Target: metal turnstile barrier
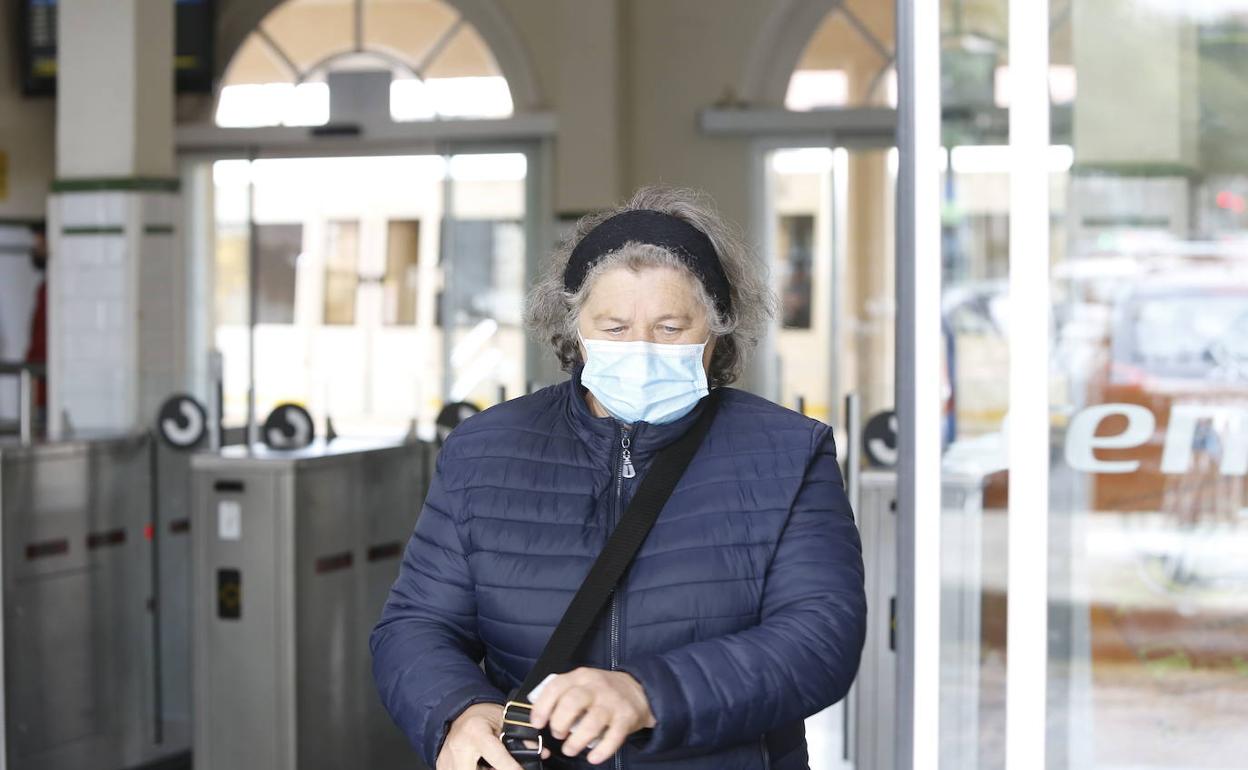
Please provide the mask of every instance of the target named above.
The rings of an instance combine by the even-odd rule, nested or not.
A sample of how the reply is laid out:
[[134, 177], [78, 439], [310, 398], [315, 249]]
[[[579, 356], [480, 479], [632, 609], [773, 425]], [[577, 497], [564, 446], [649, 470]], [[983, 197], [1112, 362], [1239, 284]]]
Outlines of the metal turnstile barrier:
[[[983, 475], [946, 470], [942, 475], [941, 708], [942, 732], [971, 738], [960, 743], [942, 742], [940, 767], [975, 768], [978, 763], [977, 743], [981, 593]], [[861, 472], [858, 524], [862, 538], [869, 623], [859, 674], [854, 687], [854, 765], [857, 770], [892, 770], [896, 765], [896, 705], [897, 683], [896, 626], [897, 558], [896, 474], [892, 471], [870, 470]]]
[[429, 444], [365, 445], [338, 440], [292, 451], [237, 447], [192, 456], [194, 599], [195, 763], [197, 770], [303, 770], [363, 767], [379, 770], [416, 767], [414, 754], [381, 706], [372, 681], [368, 638], [396, 572], [428, 486], [433, 450]]
[[897, 579], [896, 510], [896, 475], [890, 471], [863, 471], [859, 476], [857, 520], [863, 547], [865, 589], [868, 605], [868, 627], [858, 675], [854, 687], [854, 742], [853, 760], [856, 770], [891, 770], [895, 767], [896, 646], [895, 612]]
[[164, 710], [179, 690], [168, 679], [188, 670], [188, 649], [170, 646], [160, 654], [159, 629], [186, 625], [189, 619], [176, 617], [176, 596], [158, 602], [158, 573], [174, 585], [189, 568], [185, 538], [180, 559], [176, 537], [164, 541], [161, 550], [152, 547], [161, 540], [153, 514], [153, 443], [146, 435], [30, 445], [0, 444], [0, 513], [3, 565], [4, 755], [11, 770], [117, 770], [184, 753], [189, 749], [189, 723]]

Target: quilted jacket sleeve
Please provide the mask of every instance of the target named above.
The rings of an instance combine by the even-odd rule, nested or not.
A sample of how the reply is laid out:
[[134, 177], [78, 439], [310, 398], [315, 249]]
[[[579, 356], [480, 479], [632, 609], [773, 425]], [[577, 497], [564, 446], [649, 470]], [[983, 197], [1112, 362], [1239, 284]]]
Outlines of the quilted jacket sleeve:
[[813, 435], [814, 453], [765, 577], [760, 624], [739, 632], [687, 645], [622, 665], [644, 686], [658, 726], [637, 736], [644, 754], [677, 749], [713, 749], [755, 739], [766, 731], [804, 718], [844, 698], [856, 673], [865, 637], [866, 606], [860, 540], [844, 490], [830, 428], [818, 426]]
[[503, 694], [490, 684], [479, 666], [484, 651], [477, 635], [475, 595], [461, 537], [459, 495], [446, 489], [442, 465], [449, 443], [439, 455], [437, 471], [407, 548], [398, 575], [383, 609], [381, 619], [370, 636], [374, 678], [384, 706], [430, 768], [434, 766], [449, 723], [471, 704], [482, 702], [504, 703]]

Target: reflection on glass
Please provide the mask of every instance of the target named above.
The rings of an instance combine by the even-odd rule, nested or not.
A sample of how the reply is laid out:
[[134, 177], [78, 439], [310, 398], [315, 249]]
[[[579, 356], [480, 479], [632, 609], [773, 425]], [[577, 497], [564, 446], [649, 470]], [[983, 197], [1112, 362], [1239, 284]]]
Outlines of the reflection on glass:
[[[1232, 5], [1167, 4], [1164, 14], [1154, 2], [1090, 4], [1070, 17], [1071, 62], [1078, 82], [1071, 139], [1076, 163], [1057, 194], [1068, 201], [1070, 232], [1055, 243], [1053, 359], [1049, 379], [1067, 410], [1055, 417], [1051, 512], [1065, 527], [1055, 527], [1051, 593], [1060, 641], [1051, 651], [1052, 681], [1061, 698], [1051, 703], [1055, 755], [1065, 767], [1220, 768], [1243, 766], [1248, 752], [1248, 507], [1245, 482], [1248, 460], [1248, 379], [1242, 364], [1248, 317], [1245, 218], [1234, 213], [1234, 194], [1248, 182], [1244, 148], [1248, 127], [1242, 120], [1248, 14]], [[1147, 87], [1132, 87], [1123, 66], [1146, 74]]]
[[510, 396], [522, 393], [525, 384], [503, 352], [510, 348], [518, 351], [523, 344], [524, 239], [522, 222], [503, 219], [479, 219], [466, 217], [450, 223], [454, 259], [446, 289], [439, 297], [440, 301], [450, 300], [451, 345], [449, 351], [448, 387], [451, 401], [468, 400], [488, 404], [500, 397], [500, 387]]
[[812, 257], [814, 217], [810, 215], [781, 216], [777, 228], [777, 243], [776, 251], [781, 260], [781, 296], [782, 326], [786, 328], [811, 328], [811, 314]]
[[[1248, 756], [1248, 456], [1248, 157], [1248, 124], [1240, 118], [1248, 79], [1248, 14], [1230, 4], [1050, 2], [1053, 120], [1051, 163], [1051, 358], [1037, 364], [1037, 376], [1048, 373], [1051, 407], [1048, 768], [1204, 769], [1244, 767]], [[1005, 1], [976, 4], [947, 2], [946, 58], [986, 59], [995, 75], [989, 99], [980, 68], [947, 68], [944, 132], [952, 151], [945, 183], [945, 315], [955, 407], [951, 442], [946, 452], [942, 558], [947, 563], [942, 630], [942, 768], [1001, 768], [1004, 759], [1005, 537], [1008, 484], [1004, 442], [1009, 356], [1009, 314], [1004, 281], [1008, 268], [1008, 160], [993, 160], [1004, 137], [1008, 82], [1004, 47]]]
[[776, 338], [781, 403], [803, 405], [809, 415], [840, 426], [839, 412], [843, 395], [856, 392], [862, 399], [864, 419], [893, 407], [894, 280], [891, 232], [895, 167], [889, 164], [887, 150], [854, 150], [819, 148], [791, 148], [769, 152], [766, 210], [771, 236], [769, 256], [780, 302], [780, 326]]
[[832, 220], [844, 215], [843, 203], [837, 200], [833, 179], [844, 171], [845, 152], [822, 148], [794, 148], [774, 151], [768, 155], [769, 193], [766, 212], [771, 233], [768, 255], [776, 292], [781, 302], [776, 340], [780, 402], [792, 407], [802, 406], [807, 414], [833, 422], [839, 406], [833, 393], [833, 338], [836, 333], [831, 312], [833, 276], [839, 256], [829, 234], [839, 230]]

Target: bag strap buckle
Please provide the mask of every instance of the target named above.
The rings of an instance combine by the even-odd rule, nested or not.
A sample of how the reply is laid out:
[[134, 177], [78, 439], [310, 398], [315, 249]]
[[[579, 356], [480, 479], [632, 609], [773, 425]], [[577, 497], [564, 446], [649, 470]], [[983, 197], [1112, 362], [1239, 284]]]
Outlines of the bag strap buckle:
[[531, 717], [532, 705], [526, 702], [520, 701], [510, 700], [505, 703], [503, 714], [503, 720], [504, 724], [509, 724], [532, 728]]
[[[532, 704], [521, 701], [509, 701], [504, 705], [502, 729], [498, 738], [505, 744], [512, 756], [518, 759], [527, 758], [540, 758], [544, 747], [543, 736], [532, 724], [531, 719]], [[527, 744], [534, 741], [537, 743], [535, 748]]]

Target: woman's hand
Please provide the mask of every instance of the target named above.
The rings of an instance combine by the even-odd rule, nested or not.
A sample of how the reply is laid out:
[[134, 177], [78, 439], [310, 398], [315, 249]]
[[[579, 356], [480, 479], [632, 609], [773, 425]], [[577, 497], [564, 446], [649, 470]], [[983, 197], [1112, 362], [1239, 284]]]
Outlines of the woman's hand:
[[629, 673], [582, 667], [556, 677], [544, 687], [531, 712], [531, 722], [538, 730], [549, 724], [549, 734], [562, 741], [562, 754], [576, 756], [593, 740], [600, 739], [586, 758], [592, 764], [602, 763], [616, 753], [630, 734], [640, 729], [654, 727], [656, 723], [643, 687]]
[[[436, 770], [477, 770], [481, 759], [496, 770], [522, 770], [521, 766], [513, 759], [499, 738], [502, 724], [503, 706], [491, 703], [480, 703], [467, 708], [452, 722], [436, 763]], [[549, 757], [549, 751], [543, 749], [543, 758]]]

